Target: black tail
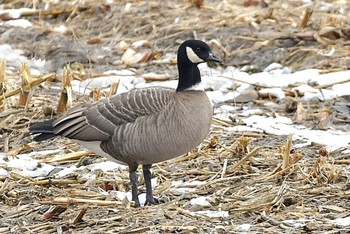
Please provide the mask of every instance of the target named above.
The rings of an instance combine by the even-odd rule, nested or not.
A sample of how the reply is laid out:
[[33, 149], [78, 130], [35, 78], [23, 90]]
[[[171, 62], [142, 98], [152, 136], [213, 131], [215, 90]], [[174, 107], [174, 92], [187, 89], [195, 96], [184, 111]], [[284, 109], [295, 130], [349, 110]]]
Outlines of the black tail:
[[31, 135], [35, 135], [33, 139], [36, 141], [43, 141], [52, 138], [56, 136], [54, 133], [53, 125], [52, 125], [54, 120], [52, 119], [53, 120], [49, 120], [31, 125], [29, 128], [29, 131]]

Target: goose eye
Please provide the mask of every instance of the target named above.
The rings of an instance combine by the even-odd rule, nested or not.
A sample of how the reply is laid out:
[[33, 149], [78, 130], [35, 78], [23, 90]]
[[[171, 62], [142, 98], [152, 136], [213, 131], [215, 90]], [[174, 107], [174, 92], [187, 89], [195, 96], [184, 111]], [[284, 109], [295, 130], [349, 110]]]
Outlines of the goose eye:
[[197, 53], [201, 52], [201, 48], [197, 47], [196, 50]]

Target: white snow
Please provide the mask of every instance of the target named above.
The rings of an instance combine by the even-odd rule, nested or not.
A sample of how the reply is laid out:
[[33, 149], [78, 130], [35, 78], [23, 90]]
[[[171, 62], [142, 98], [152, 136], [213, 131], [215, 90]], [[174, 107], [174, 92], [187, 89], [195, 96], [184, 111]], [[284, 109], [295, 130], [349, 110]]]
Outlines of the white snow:
[[[31, 177], [31, 178], [44, 177], [48, 175], [54, 168], [54, 166], [44, 163], [40, 163], [40, 167], [38, 162], [32, 158], [33, 154], [20, 154], [14, 157], [10, 156], [6, 156], [7, 155], [2, 153], [1, 155], [0, 153], [0, 166], [3, 165], [24, 176]], [[0, 175], [2, 174], [6, 176], [8, 174], [1, 170]], [[3, 160], [7, 157], [8, 161]]]
[[25, 19], [16, 19], [12, 20], [9, 20], [4, 22], [0, 22], [0, 25], [15, 27], [19, 27], [26, 28], [32, 27], [33, 25], [29, 20]]
[[67, 31], [67, 27], [65, 25], [61, 25], [59, 26], [54, 28], [54, 30], [55, 32], [64, 33]]
[[125, 192], [113, 190], [114, 191], [110, 191], [111, 194], [119, 200], [121, 201], [125, 199], [126, 198], [130, 201], [132, 200], [132, 196], [131, 192]]
[[251, 127], [245, 126], [232, 126], [234, 127], [229, 127], [228, 126], [227, 131], [236, 132], [255, 132], [262, 133], [263, 131], [263, 130]]
[[[8, 175], [8, 171], [2, 168], [0, 168], [0, 176], [5, 177], [9, 176]], [[1, 166], [1, 161], [0, 164]]]
[[191, 199], [190, 204], [193, 206], [210, 206], [209, 198], [204, 196], [198, 196], [198, 197]]
[[63, 178], [68, 175], [73, 173], [74, 172], [75, 172], [81, 168], [77, 168], [76, 165], [71, 165], [73, 166], [65, 167], [60, 171], [58, 172], [54, 175], [56, 179], [57, 178]]
[[196, 191], [198, 187], [206, 183], [205, 181], [197, 181], [199, 180], [190, 181], [186, 182], [186, 181], [179, 180], [177, 181], [172, 181], [172, 185], [170, 189], [170, 190], [175, 191], [179, 193], [187, 193]]
[[144, 79], [140, 77], [136, 77], [133, 71], [128, 70], [124, 70], [118, 71], [113, 70], [105, 72], [107, 76], [103, 76], [85, 80], [81, 81], [76, 80], [72, 81], [72, 90], [80, 94], [88, 94], [92, 90], [98, 88], [104, 89], [104, 90], [108, 91], [112, 83], [119, 83], [118, 89], [118, 93], [122, 93], [133, 89], [139, 84], [145, 83]]
[[273, 63], [271, 64], [264, 69], [264, 72], [271, 72], [271, 71], [279, 69], [279, 70], [283, 68], [283, 65], [282, 65], [278, 63]]
[[276, 118], [257, 115], [253, 115], [249, 117], [241, 120], [251, 127], [269, 134], [278, 135], [287, 135], [292, 134], [294, 140], [298, 139], [303, 141], [309, 145], [312, 143], [317, 143], [326, 146], [330, 150], [334, 150], [341, 147], [346, 146], [350, 144], [350, 133], [341, 131], [331, 130], [323, 131], [325, 130], [315, 130], [309, 129], [302, 125], [293, 124], [292, 120], [286, 117], [278, 116]]
[[343, 96], [349, 95], [350, 86], [350, 82], [346, 82], [341, 84], [336, 84], [332, 86], [332, 90], [335, 92], [338, 97]]
[[237, 231], [249, 231], [252, 226], [253, 225], [249, 224], [245, 223], [245, 224], [238, 225], [236, 228]]
[[201, 210], [203, 211], [199, 211], [195, 212], [195, 213], [203, 215], [210, 217], [227, 217], [229, 216], [229, 212], [227, 211], [221, 211], [205, 210]]
[[20, 8], [16, 9], [4, 9], [0, 10], [0, 15], [5, 15], [5, 14], [7, 15], [13, 19], [17, 19], [21, 17], [22, 13], [27, 12], [33, 12], [37, 11], [35, 9], [27, 8]]
[[265, 94], [270, 95], [274, 97], [275, 97], [280, 100], [285, 98], [285, 94], [283, 90], [279, 88], [264, 88], [259, 91], [260, 94]]
[[310, 219], [301, 218], [297, 219], [284, 220], [281, 222], [288, 224], [290, 226], [294, 226], [295, 228], [299, 228], [303, 227], [307, 225], [307, 223], [315, 221], [314, 219]]
[[22, 62], [26, 61], [26, 59], [23, 55], [22, 57], [23, 51], [18, 49], [13, 49], [10, 45], [6, 44], [2, 44], [1, 46], [0, 44], [0, 60], [5, 60], [11, 66], [16, 66], [16, 70], [20, 66]]
[[7, 162], [7, 165], [8, 167], [16, 169], [25, 170], [35, 170], [36, 167], [37, 169], [38, 163], [38, 162], [29, 157], [25, 155], [19, 155], [16, 157], [11, 159], [10, 157], [8, 164]]
[[44, 178], [48, 176], [48, 175], [55, 167], [51, 165], [47, 164], [41, 164], [41, 166], [39, 167], [34, 168], [33, 170], [29, 170], [23, 169], [21, 172], [21, 174], [28, 177], [37, 178]]
[[335, 225], [345, 227], [350, 226], [350, 216], [343, 218], [338, 218], [334, 220]]
[[101, 171], [106, 172], [118, 169], [125, 169], [129, 168], [125, 165], [123, 165], [110, 161], [106, 161], [102, 162], [96, 163], [92, 165], [91, 171], [99, 170], [103, 170]]
[[321, 86], [327, 85], [331, 85], [335, 83], [338, 83], [348, 81], [350, 80], [350, 71], [348, 70], [346, 71], [341, 71], [323, 74], [318, 75], [318, 76], [310, 80], [314, 82]]
[[31, 157], [39, 155], [44, 156], [57, 154], [62, 153], [62, 150], [60, 149], [49, 149], [51, 150], [46, 150], [34, 151], [27, 154], [24, 154], [29, 156]]

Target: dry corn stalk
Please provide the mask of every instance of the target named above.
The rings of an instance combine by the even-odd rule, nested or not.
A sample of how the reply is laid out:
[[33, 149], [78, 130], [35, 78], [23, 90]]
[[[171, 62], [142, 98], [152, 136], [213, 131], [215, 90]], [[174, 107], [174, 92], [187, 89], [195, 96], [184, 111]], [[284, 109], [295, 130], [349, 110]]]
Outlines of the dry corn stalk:
[[111, 84], [109, 94], [108, 92], [108, 97], [115, 95], [117, 92], [117, 90], [119, 86], [119, 81], [117, 82], [115, 82]]
[[334, 161], [331, 161], [329, 157], [327, 156], [322, 156], [322, 153], [317, 160], [316, 163], [313, 168], [311, 168], [310, 172], [310, 176], [316, 179], [316, 181], [320, 184], [334, 183], [339, 177], [341, 173], [341, 172], [340, 168], [339, 168], [334, 165]]
[[313, 9], [307, 8], [305, 12], [304, 13], [302, 20], [300, 23], [299, 27], [302, 29], [304, 29], [307, 25], [307, 24], [310, 19], [313, 12]]
[[275, 168], [268, 176], [264, 177], [264, 180], [268, 180], [277, 176], [282, 175], [286, 175], [295, 173], [298, 169], [298, 167], [296, 167], [297, 162], [301, 160], [304, 156], [305, 155], [300, 152], [293, 152], [292, 147], [292, 137], [293, 136], [289, 135], [288, 136], [286, 143], [280, 147], [280, 152], [282, 155], [282, 159], [283, 159], [282, 163]]
[[[6, 60], [1, 60], [0, 63], [0, 94], [1, 96], [4, 95], [7, 89], [7, 85], [6, 68]], [[1, 100], [0, 100], [0, 107], [1, 109], [3, 105], [3, 101]]]
[[19, 99], [18, 104], [19, 107], [23, 107], [26, 106], [29, 100], [30, 89], [31, 88], [27, 86], [32, 83], [32, 78], [31, 78], [29, 70], [25, 63], [22, 63], [20, 70], [20, 77], [22, 85], [20, 86], [22, 86]]
[[66, 211], [67, 209], [67, 207], [61, 206], [51, 206], [42, 216], [42, 220], [48, 220], [55, 216], [57, 216]]
[[249, 151], [248, 147], [251, 142], [252, 142], [253, 138], [249, 137], [241, 136], [243, 137], [241, 137], [238, 139], [239, 145], [243, 151], [245, 153], [249, 153]]
[[[25, 86], [26, 89], [29, 89], [38, 85], [48, 80], [51, 80], [55, 78], [55, 73], [51, 73], [41, 76], [40, 78], [33, 81]], [[0, 96], [0, 101], [4, 100], [5, 99], [21, 93], [22, 91], [22, 87], [16, 89], [15, 90], [9, 91]]]
[[[54, 197], [53, 199], [41, 201], [41, 204], [65, 205], [78, 204], [92, 204], [96, 206], [118, 206], [123, 205], [123, 202], [119, 201], [109, 201], [103, 200], [89, 199], [79, 198], [61, 197]], [[132, 206], [133, 204], [133, 202], [129, 202], [131, 203]]]
[[101, 88], [97, 88], [92, 91], [92, 93], [93, 101], [97, 101], [101, 99], [102, 95], [105, 97], [110, 97], [116, 94], [117, 90], [119, 86], [119, 82], [116, 82], [111, 84], [109, 92], [102, 92]]
[[307, 111], [304, 107], [302, 103], [297, 103], [297, 109], [292, 119], [297, 123], [303, 123], [308, 117], [308, 113]]
[[292, 144], [292, 136], [290, 135], [288, 135], [287, 141], [283, 148], [282, 149], [283, 157], [282, 170], [289, 168], [291, 165], [291, 157], [290, 153]]
[[335, 116], [332, 109], [330, 108], [323, 108], [319, 113], [319, 123], [318, 125], [319, 129], [326, 130], [332, 128]]
[[93, 90], [92, 93], [93, 100], [94, 102], [100, 100], [100, 99], [102, 95], [101, 88], [97, 88]]
[[301, 159], [305, 156], [302, 153], [298, 152], [293, 152], [292, 154], [292, 135], [288, 135], [287, 141], [285, 145], [281, 147], [281, 149], [283, 156], [283, 162], [281, 166], [282, 170], [283, 171], [288, 172], [293, 166], [295, 164]]
[[59, 100], [57, 109], [57, 113], [63, 113], [67, 112], [67, 104], [70, 105], [71, 105], [72, 99], [72, 88], [71, 84], [72, 78], [72, 74], [70, 70], [66, 68], [65, 68], [63, 72], [62, 88]]
[[77, 215], [72, 222], [73, 226], [74, 225], [84, 222], [83, 217], [87, 211], [88, 207], [89, 206], [84, 206], [86, 207], [83, 207]]
[[230, 150], [233, 153], [237, 155], [245, 155], [250, 152], [249, 150], [249, 146], [250, 144], [254, 139], [250, 137], [249, 137], [242, 136], [238, 139], [231, 145]]

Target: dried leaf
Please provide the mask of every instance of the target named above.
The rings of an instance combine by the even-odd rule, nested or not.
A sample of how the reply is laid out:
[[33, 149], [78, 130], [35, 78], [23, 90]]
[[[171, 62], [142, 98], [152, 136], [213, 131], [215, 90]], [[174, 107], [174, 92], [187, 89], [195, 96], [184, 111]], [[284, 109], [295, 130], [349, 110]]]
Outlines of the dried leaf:
[[319, 123], [318, 125], [319, 129], [324, 129], [322, 130], [330, 129], [333, 125], [335, 114], [334, 116], [333, 110], [328, 108], [323, 108], [319, 113]]
[[297, 99], [295, 98], [291, 98], [293, 97], [286, 96], [285, 101], [286, 99], [285, 112], [288, 113], [293, 113], [297, 111], [298, 103]]
[[44, 221], [50, 219], [55, 216], [57, 216], [66, 211], [67, 209], [67, 207], [59, 206], [52, 206], [43, 214], [42, 218]]
[[305, 121], [308, 117], [308, 113], [306, 109], [304, 107], [302, 103], [298, 103], [297, 105], [297, 109], [292, 119], [293, 119], [293, 121], [297, 123], [301, 123], [305, 122]]
[[75, 225], [83, 222], [83, 217], [85, 214], [88, 208], [86, 205], [85, 208], [84, 206], [73, 220], [72, 223], [73, 224]]
[[100, 44], [102, 42], [101, 38], [92, 38], [88, 40], [87, 43], [90, 44]]
[[204, 0], [192, 0], [192, 4], [196, 7], [198, 8], [202, 7], [202, 6], [204, 2]]
[[121, 58], [121, 60], [124, 64], [129, 65], [133, 65], [138, 63], [143, 59], [145, 55], [141, 53], [137, 52], [134, 50], [130, 48], [128, 48], [124, 53]]

